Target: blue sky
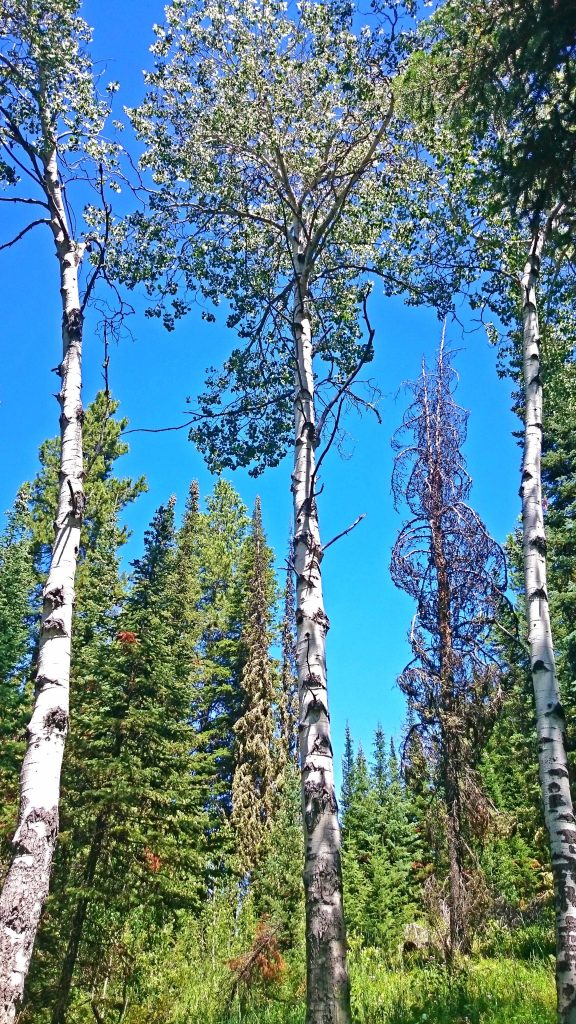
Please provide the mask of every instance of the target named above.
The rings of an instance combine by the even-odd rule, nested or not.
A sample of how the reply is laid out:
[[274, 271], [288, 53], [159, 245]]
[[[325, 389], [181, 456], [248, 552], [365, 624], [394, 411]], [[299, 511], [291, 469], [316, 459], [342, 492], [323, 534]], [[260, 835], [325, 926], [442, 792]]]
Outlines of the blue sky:
[[[325, 543], [365, 512], [367, 518], [350, 534], [331, 547], [323, 561], [326, 607], [332, 625], [328, 639], [328, 673], [336, 756], [340, 759], [345, 723], [349, 721], [353, 736], [369, 750], [375, 725], [381, 722], [387, 734], [399, 734], [405, 708], [395, 681], [410, 655], [406, 637], [413, 612], [412, 602], [392, 585], [389, 574], [390, 550], [403, 519], [393, 509], [390, 490], [392, 459], [390, 438], [401, 419], [408, 396], [398, 390], [404, 381], [418, 376], [422, 354], [432, 359], [442, 331], [433, 310], [407, 308], [400, 299], [386, 299], [375, 288], [370, 315], [376, 330], [375, 359], [369, 370], [382, 391], [381, 426], [371, 417], [349, 419], [344, 459], [334, 450], [326, 461], [320, 505], [321, 529]], [[35, 473], [37, 448], [43, 439], [58, 432], [58, 407], [53, 397], [58, 379], [50, 371], [60, 360], [58, 269], [48, 233], [35, 232], [14, 249], [0, 253], [0, 273], [4, 298], [1, 325], [0, 429], [4, 440], [0, 486], [0, 508], [8, 509], [18, 486]], [[182, 421], [186, 396], [201, 390], [205, 366], [219, 363], [236, 339], [222, 324], [209, 325], [192, 312], [171, 335], [144, 315], [141, 301], [129, 327], [133, 335], [111, 348], [110, 385], [132, 427], [164, 426]], [[447, 341], [460, 351], [455, 364], [460, 376], [458, 402], [471, 411], [466, 456], [473, 481], [472, 503], [499, 542], [513, 529], [519, 512], [519, 450], [511, 432], [519, 426], [510, 411], [510, 385], [496, 376], [496, 352], [461, 311], [467, 333], [457, 324], [447, 326]], [[148, 477], [149, 490], [131, 511], [129, 557], [139, 554], [142, 534], [156, 507], [174, 493], [182, 510], [190, 480], [197, 477], [204, 494], [213, 486], [202, 460], [183, 432], [130, 435], [130, 454], [119, 463], [118, 472]], [[93, 55], [106, 67], [105, 78], [121, 81], [120, 103], [135, 105], [142, 97], [142, 69], [150, 64], [151, 25], [163, 17], [162, 5], [150, 2], [89, 0], [82, 13], [94, 29]], [[264, 522], [280, 568], [284, 562], [290, 522], [290, 465], [289, 461], [255, 481], [241, 471], [229, 477], [250, 509], [257, 493], [262, 497]], [[89, 318], [85, 338], [85, 404], [101, 385], [102, 350]]]

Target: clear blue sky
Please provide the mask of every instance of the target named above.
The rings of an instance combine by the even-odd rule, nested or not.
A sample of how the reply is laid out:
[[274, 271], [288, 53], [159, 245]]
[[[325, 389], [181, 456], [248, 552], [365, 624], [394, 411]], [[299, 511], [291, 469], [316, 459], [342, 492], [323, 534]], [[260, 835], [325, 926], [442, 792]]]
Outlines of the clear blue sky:
[[[347, 719], [355, 739], [369, 749], [376, 724], [381, 722], [387, 734], [399, 735], [405, 708], [395, 680], [410, 656], [406, 636], [414, 609], [411, 601], [394, 587], [389, 576], [390, 550], [403, 519], [393, 509], [390, 491], [392, 456], [389, 440], [402, 415], [407, 395], [397, 393], [403, 381], [417, 377], [423, 353], [432, 359], [442, 330], [432, 310], [407, 308], [400, 299], [387, 299], [374, 292], [371, 313], [376, 332], [376, 357], [370, 369], [383, 394], [381, 427], [371, 418], [349, 419], [346, 459], [332, 452], [323, 475], [325, 486], [319, 505], [324, 543], [365, 512], [367, 518], [349, 535], [331, 547], [323, 562], [326, 605], [331, 624], [328, 642], [328, 668], [333, 731], [338, 762]], [[60, 318], [57, 267], [49, 236], [36, 231], [16, 248], [0, 254], [3, 307], [1, 326], [0, 430], [4, 442], [0, 486], [0, 509], [9, 508], [18, 485], [36, 473], [38, 444], [58, 431], [57, 377], [49, 371], [60, 360]], [[208, 325], [193, 313], [170, 335], [155, 321], [145, 320], [141, 302], [130, 326], [134, 340], [127, 339], [111, 350], [110, 385], [132, 427], [163, 426], [181, 421], [186, 396], [201, 389], [205, 366], [219, 363], [236, 339], [222, 325]], [[460, 325], [448, 325], [447, 341], [460, 351], [456, 364], [461, 379], [457, 400], [471, 412], [466, 455], [474, 484], [471, 502], [499, 542], [513, 529], [519, 512], [519, 450], [511, 432], [519, 426], [510, 412], [510, 383], [497, 379], [494, 352], [479, 329], [463, 334]], [[106, 67], [105, 78], [121, 82], [120, 102], [130, 106], [142, 99], [142, 69], [150, 64], [151, 25], [164, 17], [161, 2], [88, 0], [82, 14], [95, 28], [93, 54]], [[203, 462], [183, 432], [130, 436], [131, 453], [118, 465], [119, 473], [147, 476], [149, 490], [131, 511], [129, 522], [134, 533], [128, 552], [130, 559], [139, 553], [142, 534], [156, 507], [174, 493], [182, 510], [190, 480], [197, 477], [204, 494], [213, 486]], [[255, 481], [241, 471], [229, 477], [250, 509], [257, 493], [261, 495], [265, 525], [280, 567], [284, 562], [290, 521], [290, 466], [287, 462]], [[102, 352], [89, 319], [86, 330], [84, 399], [87, 404], [101, 385]]]

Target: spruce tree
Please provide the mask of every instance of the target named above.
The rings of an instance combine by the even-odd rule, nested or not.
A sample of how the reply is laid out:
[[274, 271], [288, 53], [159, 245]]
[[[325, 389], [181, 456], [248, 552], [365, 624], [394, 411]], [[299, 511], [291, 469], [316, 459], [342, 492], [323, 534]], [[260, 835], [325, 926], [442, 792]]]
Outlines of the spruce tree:
[[3, 877], [10, 853], [9, 842], [16, 826], [18, 789], [18, 773], [23, 753], [24, 726], [29, 700], [25, 689], [27, 660], [30, 652], [31, 638], [32, 602], [35, 580], [32, 562], [32, 537], [29, 487], [25, 486], [18, 493], [13, 507], [8, 513], [5, 527], [0, 538], [0, 705], [2, 709], [0, 720], [0, 785], [3, 797], [0, 825], [0, 872]]
[[[157, 511], [145, 535], [144, 554], [134, 562], [130, 589], [116, 618], [113, 640], [98, 645], [94, 668], [98, 686], [97, 700], [82, 710], [83, 735], [78, 738], [78, 757], [74, 793], [82, 828], [72, 831], [75, 900], [52, 1013], [53, 1024], [64, 1021], [73, 978], [75, 992], [92, 991], [96, 1009], [103, 1014], [136, 982], [136, 966], [128, 966], [143, 932], [152, 943], [155, 930], [171, 920], [180, 908], [199, 905], [204, 882], [203, 839], [206, 829], [202, 797], [194, 788], [190, 760], [193, 735], [189, 720], [191, 698], [189, 680], [178, 675], [175, 662], [179, 595], [174, 585], [175, 559], [174, 500]], [[83, 770], [89, 773], [85, 788], [77, 782]], [[69, 877], [71, 865], [62, 865]]]
[[234, 771], [234, 725], [243, 711], [243, 697], [240, 681], [243, 662], [242, 643], [245, 597], [242, 579], [242, 561], [249, 520], [245, 507], [230, 484], [221, 478], [206, 501], [206, 512], [201, 514], [198, 526], [197, 553], [199, 578], [201, 586], [198, 608], [201, 613], [198, 628], [197, 663], [192, 694], [191, 721], [194, 728], [194, 754], [202, 758], [205, 773], [211, 778], [209, 808], [213, 838], [232, 811], [232, 779]]
[[285, 763], [298, 761], [298, 687], [296, 661], [296, 636], [295, 599], [293, 572], [289, 559], [288, 561], [284, 591], [284, 612], [281, 625], [281, 636], [282, 654], [279, 695], [278, 700], [279, 708], [280, 758]]
[[375, 733], [373, 763], [369, 766], [361, 748], [355, 756], [351, 736], [347, 733], [345, 755], [346, 794], [343, 815], [343, 868], [347, 918], [354, 933], [362, 937], [365, 944], [393, 951], [401, 940], [404, 924], [413, 919], [419, 902], [414, 864], [418, 859], [420, 842], [411, 800], [401, 780], [393, 744], [388, 755], [385, 747], [383, 734], [380, 728]]
[[232, 813], [231, 820], [236, 836], [236, 849], [241, 873], [246, 875], [257, 862], [265, 834], [270, 825], [274, 803], [275, 762], [273, 746], [275, 725], [273, 703], [274, 695], [273, 672], [269, 651], [271, 640], [271, 604], [274, 584], [271, 564], [272, 552], [267, 548], [262, 523], [260, 499], [257, 498], [252, 519], [251, 533], [248, 542], [245, 582], [246, 593], [245, 624], [242, 631], [243, 665], [240, 682], [243, 698], [243, 713], [234, 724], [235, 744], [235, 762], [232, 786]]

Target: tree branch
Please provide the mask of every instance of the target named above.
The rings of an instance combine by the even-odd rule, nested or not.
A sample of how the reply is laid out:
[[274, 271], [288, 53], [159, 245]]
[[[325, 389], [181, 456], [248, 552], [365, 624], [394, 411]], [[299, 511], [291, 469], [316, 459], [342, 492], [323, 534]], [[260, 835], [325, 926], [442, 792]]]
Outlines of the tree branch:
[[357, 518], [349, 527], [337, 535], [324, 545], [321, 547], [322, 553], [338, 540], [350, 533], [366, 516], [366, 513], [363, 513], [357, 517]]
[[49, 219], [43, 218], [34, 221], [30, 223], [12, 239], [9, 241], [0, 245], [0, 251], [11, 247], [24, 237], [27, 233], [35, 227], [41, 224], [47, 224], [49, 227], [51, 223]]

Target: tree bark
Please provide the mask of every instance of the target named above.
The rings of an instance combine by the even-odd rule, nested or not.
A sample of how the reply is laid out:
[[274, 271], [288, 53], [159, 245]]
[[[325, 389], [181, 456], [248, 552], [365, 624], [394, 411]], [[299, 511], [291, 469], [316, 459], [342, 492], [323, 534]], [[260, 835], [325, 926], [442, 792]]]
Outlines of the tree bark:
[[556, 675], [547, 586], [546, 541], [542, 501], [541, 460], [543, 417], [543, 401], [540, 359], [540, 340], [537, 303], [537, 286], [541, 257], [546, 240], [560, 209], [556, 209], [541, 228], [535, 231], [521, 281], [522, 301], [525, 410], [524, 450], [521, 485], [525, 587], [532, 677], [535, 697], [540, 781], [550, 845], [555, 892], [556, 922], [556, 977], [559, 1024], [576, 1024], [576, 821], [573, 808], [565, 741], [565, 725]]
[[[350, 1024], [351, 1014], [342, 890], [341, 839], [335, 791], [327, 688], [325, 642], [329, 624], [324, 608], [321, 573], [322, 553], [315, 490], [315, 423], [313, 357], [310, 322], [307, 307], [307, 283], [305, 270], [298, 274], [295, 292], [293, 322], [296, 361], [294, 415], [295, 421], [295, 453], [292, 486], [294, 513], [294, 568], [296, 580], [297, 667], [300, 711], [299, 738], [305, 846], [304, 876], [307, 959], [307, 1024]], [[294, 265], [297, 269], [304, 261], [294, 242]]]
[[81, 384], [82, 317], [79, 299], [78, 272], [83, 250], [71, 240], [61, 191], [56, 156], [54, 151], [45, 163], [44, 189], [50, 208], [51, 224], [59, 266], [62, 303], [62, 334], [63, 358], [58, 371], [62, 381], [59, 394], [61, 439], [59, 494], [50, 569], [44, 591], [33, 713], [27, 731], [27, 747], [20, 778], [20, 807], [18, 825], [13, 841], [13, 857], [0, 898], [0, 1024], [12, 1024], [21, 1000], [42, 908], [48, 892], [51, 864], [58, 831], [58, 809], [61, 766], [68, 725], [70, 654], [75, 575], [84, 507]]

